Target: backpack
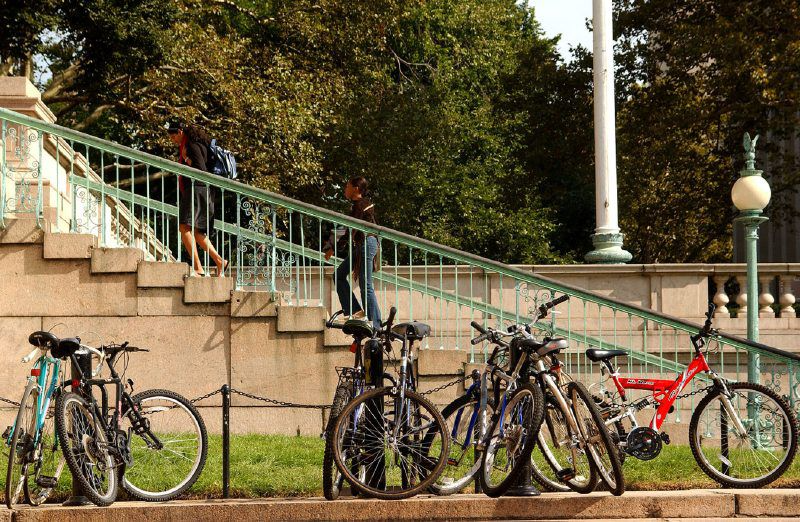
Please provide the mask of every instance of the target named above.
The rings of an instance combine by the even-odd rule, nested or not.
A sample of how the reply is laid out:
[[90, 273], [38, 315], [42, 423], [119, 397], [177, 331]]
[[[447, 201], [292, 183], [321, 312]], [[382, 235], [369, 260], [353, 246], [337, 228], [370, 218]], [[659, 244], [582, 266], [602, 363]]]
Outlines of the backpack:
[[216, 139], [212, 139], [209, 146], [210, 155], [209, 160], [209, 171], [217, 175], [226, 177], [230, 179], [237, 179], [237, 174], [236, 161], [233, 153], [219, 146]]

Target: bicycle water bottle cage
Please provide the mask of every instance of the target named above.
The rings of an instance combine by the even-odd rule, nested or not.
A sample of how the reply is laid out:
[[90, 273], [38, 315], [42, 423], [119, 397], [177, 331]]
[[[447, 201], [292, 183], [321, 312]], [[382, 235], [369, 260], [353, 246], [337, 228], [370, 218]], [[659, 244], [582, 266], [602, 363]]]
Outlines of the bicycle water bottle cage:
[[360, 319], [349, 319], [344, 324], [342, 330], [345, 334], [361, 338], [372, 338], [375, 332], [374, 328], [368, 323]]
[[34, 346], [41, 348], [46, 347], [50, 349], [54, 348], [58, 345], [59, 339], [55, 335], [50, 332], [42, 331], [37, 331], [30, 334], [29, 339], [29, 343]]
[[80, 338], [66, 338], [59, 341], [56, 347], [51, 348], [51, 353], [54, 358], [64, 359], [74, 354], [78, 350], [80, 349]]
[[430, 326], [424, 323], [419, 322], [415, 322], [399, 323], [392, 328], [392, 332], [397, 335], [402, 336], [411, 341], [419, 341], [430, 335], [431, 331]]

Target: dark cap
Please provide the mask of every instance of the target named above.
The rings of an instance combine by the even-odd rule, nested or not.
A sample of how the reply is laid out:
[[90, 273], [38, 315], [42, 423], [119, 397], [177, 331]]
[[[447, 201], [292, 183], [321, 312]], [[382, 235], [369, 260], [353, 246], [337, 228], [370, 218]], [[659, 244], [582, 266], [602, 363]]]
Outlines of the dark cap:
[[185, 128], [184, 123], [178, 120], [170, 120], [165, 124], [165, 128], [168, 133], [172, 134], [177, 133]]

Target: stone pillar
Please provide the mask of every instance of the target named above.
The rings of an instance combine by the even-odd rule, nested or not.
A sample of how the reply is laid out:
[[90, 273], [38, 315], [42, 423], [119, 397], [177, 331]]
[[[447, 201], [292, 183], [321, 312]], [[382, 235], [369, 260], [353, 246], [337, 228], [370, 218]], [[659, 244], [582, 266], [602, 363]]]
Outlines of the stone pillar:
[[730, 313], [727, 306], [730, 300], [725, 291], [725, 284], [728, 280], [728, 276], [724, 276], [714, 275], [713, 280], [716, 286], [716, 292], [713, 298], [713, 301], [716, 306], [714, 317], [730, 317]]
[[775, 299], [770, 292], [770, 285], [774, 277], [770, 275], [762, 275], [758, 277], [761, 288], [759, 296], [759, 317], [768, 317], [775, 318], [775, 313], [771, 306], [775, 303]]
[[793, 286], [794, 276], [788, 275], [781, 275], [779, 278], [779, 292], [780, 315], [781, 317], [796, 318], [796, 313], [793, 306], [796, 300], [793, 291]]
[[737, 313], [737, 318], [745, 318], [747, 315], [747, 282], [746, 277], [742, 276], [736, 276], [736, 279], [739, 285], [739, 292], [737, 296], [735, 301], [740, 307]]
[[614, 73], [612, 19], [613, 13], [612, 0], [593, 0], [593, 24], [594, 30], [593, 53], [595, 167], [596, 211], [596, 228], [592, 238], [594, 250], [585, 255], [585, 260], [589, 263], [628, 263], [633, 256], [622, 248], [623, 240], [618, 223], [615, 123]]
[[18, 112], [34, 118], [42, 120], [49, 123], [55, 123], [56, 117], [42, 101], [41, 96], [37, 88], [26, 77], [0, 77], [0, 107]]

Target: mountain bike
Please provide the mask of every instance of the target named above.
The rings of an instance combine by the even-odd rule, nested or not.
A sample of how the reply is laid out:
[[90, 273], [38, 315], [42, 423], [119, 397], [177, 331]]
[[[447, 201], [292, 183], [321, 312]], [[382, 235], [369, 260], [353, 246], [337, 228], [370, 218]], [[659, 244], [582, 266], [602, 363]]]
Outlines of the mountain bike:
[[[95, 348], [81, 344], [79, 337], [58, 340], [59, 350], [70, 359], [78, 374], [71, 382], [71, 392], [62, 391], [56, 402], [56, 424], [58, 436], [62, 442], [64, 456], [75, 481], [89, 500], [100, 506], [110, 505], [116, 498], [120, 483], [128, 494], [140, 500], [161, 501], [175, 498], [193, 485], [199, 476], [205, 463], [208, 445], [206, 427], [198, 411], [187, 399], [172, 391], [156, 389], [131, 395], [128, 390], [133, 391], [133, 382], [130, 378], [122, 384], [130, 353], [148, 351], [127, 344], [112, 344]], [[115, 363], [124, 358], [123, 376], [116, 371]], [[105, 362], [110, 372], [110, 378], [105, 379], [100, 375]], [[113, 402], [109, 403], [108, 385], [114, 389]], [[100, 360], [93, 369], [91, 355]], [[82, 366], [79, 356], [87, 363]]]
[[[451, 443], [446, 468], [430, 489], [436, 493], [442, 495], [457, 493], [477, 477], [487, 495], [494, 497], [500, 496], [516, 483], [530, 457], [543, 416], [543, 397], [540, 388], [530, 381], [529, 375], [525, 371], [531, 353], [527, 350], [516, 351], [518, 334], [484, 327], [474, 321], [470, 325], [480, 333], [470, 341], [474, 345], [488, 340], [494, 347], [481, 372], [474, 371], [472, 375], [473, 383], [463, 395], [444, 408], [443, 415], [447, 422]], [[510, 374], [503, 371], [510, 358]], [[492, 394], [488, 389], [491, 380]]]
[[[354, 337], [349, 349], [354, 355], [353, 367], [336, 367], [339, 378], [324, 435], [326, 440], [323, 462], [323, 490], [326, 500], [334, 500], [338, 498], [344, 483], [344, 477], [339, 471], [334, 458], [333, 432], [336, 421], [347, 403], [368, 389], [383, 385], [385, 379], [395, 384], [395, 379], [387, 373], [383, 372], [383, 352], [391, 349], [389, 334], [397, 309], [392, 307], [387, 320], [378, 331], [369, 322], [358, 319], [350, 319], [343, 323], [336, 322], [338, 318], [343, 315], [343, 311], [336, 312], [325, 324], [326, 328], [341, 329], [345, 334]], [[365, 471], [363, 466], [358, 470], [353, 470], [363, 478]]]
[[[715, 304], [710, 304], [704, 325], [690, 338], [695, 354], [688, 366], [674, 381], [644, 377], [630, 378], [621, 377], [618, 369], [611, 362], [615, 357], [627, 355], [626, 351], [589, 349], [585, 352], [588, 358], [601, 364], [601, 375], [609, 376], [614, 385], [614, 392], [601, 386], [601, 396], [595, 399], [602, 409], [606, 424], [617, 431], [620, 451], [641, 460], [655, 459], [670, 440], [666, 433], [658, 433], [668, 414], [673, 412], [675, 400], [697, 394], [705, 394], [693, 413], [689, 427], [689, 443], [697, 465], [711, 478], [726, 487], [751, 488], [763, 487], [781, 476], [793, 460], [797, 449], [798, 421], [792, 409], [783, 398], [768, 388], [756, 383], [728, 381], [709, 367], [706, 357], [718, 332], [711, 327]], [[703, 374], [711, 384], [697, 391], [679, 395], [694, 377]], [[649, 407], [657, 409], [649, 426], [640, 426], [636, 419], [636, 413]], [[652, 391], [652, 395], [629, 402], [626, 391], [631, 389]]]
[[9, 450], [5, 492], [6, 504], [9, 509], [20, 503], [22, 494], [26, 503], [34, 505], [41, 505], [55, 489], [65, 465], [65, 461], [60, 448], [60, 442], [55, 429], [53, 400], [61, 390], [61, 363], [56, 336], [49, 332], [37, 331], [29, 335], [29, 343], [36, 347], [21, 362], [27, 363], [36, 358], [27, 381], [15, 422], [4, 431], [3, 439]]
[[384, 328], [387, 344], [396, 339], [402, 341], [397, 382], [362, 393], [349, 402], [338, 416], [330, 433], [334, 460], [339, 471], [347, 482], [360, 493], [380, 499], [393, 500], [410, 497], [426, 489], [434, 482], [445, 466], [450, 441], [441, 414], [425, 397], [414, 390], [416, 379], [413, 366], [413, 346], [415, 341], [421, 341], [430, 334], [430, 326], [417, 322], [407, 322]]

